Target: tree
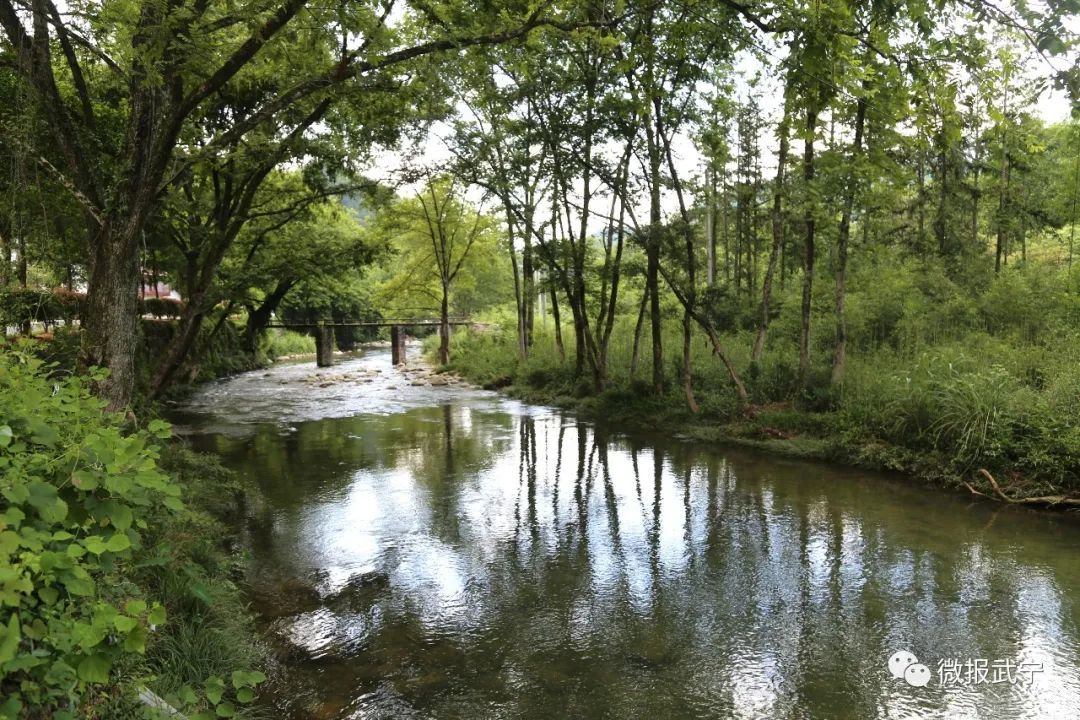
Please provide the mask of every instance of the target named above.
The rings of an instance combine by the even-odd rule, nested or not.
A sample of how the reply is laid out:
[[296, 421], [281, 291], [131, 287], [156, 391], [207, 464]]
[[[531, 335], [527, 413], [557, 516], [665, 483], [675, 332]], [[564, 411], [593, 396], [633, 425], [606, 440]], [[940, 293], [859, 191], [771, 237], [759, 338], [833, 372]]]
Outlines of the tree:
[[438, 354], [441, 364], [450, 362], [450, 310], [454, 303], [454, 294], [463, 280], [483, 266], [494, 253], [496, 245], [495, 225], [492, 219], [466, 202], [463, 197], [461, 184], [451, 177], [428, 177], [426, 182], [412, 197], [402, 198], [392, 203], [378, 213], [369, 232], [390, 245], [396, 257], [392, 262], [395, 268], [379, 292], [385, 300], [393, 299], [392, 307], [407, 314], [433, 310], [438, 313], [440, 342]]
[[[83, 347], [84, 363], [109, 368], [110, 376], [97, 388], [112, 409], [127, 406], [133, 390], [140, 244], [145, 226], [190, 160], [177, 158], [177, 148], [194, 140], [184, 133], [213, 106], [215, 95], [253, 71], [259, 57], [291, 45], [290, 65], [262, 78], [273, 88], [264, 100], [230, 118], [230, 127], [198, 148], [200, 157], [217, 153], [253, 133], [264, 132], [287, 138], [313, 125], [326, 113], [342, 86], [410, 82], [401, 67], [438, 52], [513, 40], [542, 25], [566, 26], [546, 4], [519, 14], [444, 6], [443, 19], [425, 22], [410, 14], [392, 27], [388, 22], [393, 5], [373, 2], [336, 7], [313, 6], [305, 0], [283, 0], [278, 4], [257, 3], [240, 8], [212, 0], [191, 0], [167, 4], [144, 0], [115, 12], [93, 5], [74, 15], [62, 15], [52, 0], [35, 0], [24, 10], [12, 0], [0, 0], [0, 24], [19, 61], [16, 66], [34, 88], [58, 155], [58, 173], [82, 206], [91, 258]], [[105, 124], [106, 115], [123, 129], [118, 134]], [[53, 48], [60, 50], [63, 62], [53, 62]]]

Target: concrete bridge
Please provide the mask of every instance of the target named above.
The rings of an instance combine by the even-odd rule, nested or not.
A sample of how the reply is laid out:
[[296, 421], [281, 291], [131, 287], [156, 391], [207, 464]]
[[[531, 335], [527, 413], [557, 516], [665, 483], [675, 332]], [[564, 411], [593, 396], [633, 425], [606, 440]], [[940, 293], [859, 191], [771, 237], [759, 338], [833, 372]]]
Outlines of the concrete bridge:
[[[330, 322], [308, 323], [270, 323], [266, 327], [314, 331], [316, 342], [316, 361], [318, 367], [330, 367], [333, 363], [333, 351], [335, 343], [334, 329], [341, 327], [375, 328], [390, 327], [392, 364], [397, 365], [405, 364], [405, 328], [418, 327], [438, 327], [442, 324], [440, 320], [421, 319], [423, 320], [394, 319], [375, 322], [348, 322], [334, 323]], [[481, 323], [459, 319], [448, 321], [449, 326], [470, 326], [478, 328], [486, 327]]]

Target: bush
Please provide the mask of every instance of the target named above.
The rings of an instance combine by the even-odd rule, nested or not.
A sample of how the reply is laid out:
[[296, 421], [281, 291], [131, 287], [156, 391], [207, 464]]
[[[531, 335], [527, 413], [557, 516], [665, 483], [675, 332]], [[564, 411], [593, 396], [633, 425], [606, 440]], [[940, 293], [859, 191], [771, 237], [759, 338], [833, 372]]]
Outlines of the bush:
[[168, 297], [145, 297], [140, 300], [140, 309], [143, 314], [148, 314], [158, 318], [178, 318], [183, 313], [184, 307], [183, 301]]
[[19, 326], [31, 322], [40, 322], [53, 325], [63, 320], [72, 320], [78, 317], [84, 300], [84, 295], [63, 290], [58, 291], [16, 287], [0, 290], [0, 324]]
[[[160, 593], [148, 591], [147, 568], [159, 568], [164, 575], [179, 576], [166, 529], [178, 522], [197, 522], [200, 515], [188, 511], [181, 499], [181, 487], [161, 469], [158, 441], [170, 435], [168, 423], [151, 421], [146, 430], [125, 431], [121, 416], [103, 412], [103, 402], [91, 396], [85, 382], [103, 377], [98, 370], [88, 378], [71, 376], [58, 380], [48, 378], [49, 367], [24, 347], [0, 355], [0, 718], [67, 718], [96, 714], [106, 705], [114, 717], [116, 704], [133, 699], [146, 651], [160, 635], [175, 635], [175, 629], [152, 632], [167, 620]], [[206, 677], [198, 693], [185, 685], [176, 698], [198, 718], [212, 717], [215, 710], [230, 712], [233, 700], [249, 700], [261, 674], [242, 672], [232, 677], [233, 690], [226, 693], [222, 677]]]
[[150, 432], [122, 433], [116, 417], [102, 412], [103, 403], [89, 395], [81, 378], [73, 377], [54, 384], [46, 379], [42, 362], [25, 352], [14, 352], [0, 357], [0, 468], [3, 472], [0, 488], [4, 501], [0, 524], [0, 693], [5, 699], [0, 716], [16, 717], [22, 707], [33, 707], [38, 715], [70, 718], [84, 693], [109, 684], [111, 670], [128, 655], [143, 653], [150, 629], [165, 622], [164, 609], [121, 580], [122, 572], [142, 545], [142, 535], [155, 508], [181, 509], [180, 490], [157, 466], [158, 451], [153, 438], [169, 435], [166, 423], [151, 423]]

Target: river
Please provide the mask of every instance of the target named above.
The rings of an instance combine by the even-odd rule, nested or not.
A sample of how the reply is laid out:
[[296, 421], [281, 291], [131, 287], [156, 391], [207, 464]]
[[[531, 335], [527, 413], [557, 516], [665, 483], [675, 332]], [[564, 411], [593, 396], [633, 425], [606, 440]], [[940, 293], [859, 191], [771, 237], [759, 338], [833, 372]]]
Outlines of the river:
[[260, 622], [287, 667], [262, 698], [273, 717], [307, 719], [384, 718], [645, 718], [1078, 718], [1080, 709], [1080, 525], [1070, 517], [1009, 507], [930, 489], [899, 478], [703, 445], [659, 434], [638, 434], [462, 386], [414, 386], [397, 374], [385, 350], [371, 350], [322, 373], [353, 373], [355, 382], [323, 383], [312, 363], [285, 364], [206, 385], [175, 417], [198, 449], [217, 453], [261, 493], [241, 529], [251, 560], [246, 587]]

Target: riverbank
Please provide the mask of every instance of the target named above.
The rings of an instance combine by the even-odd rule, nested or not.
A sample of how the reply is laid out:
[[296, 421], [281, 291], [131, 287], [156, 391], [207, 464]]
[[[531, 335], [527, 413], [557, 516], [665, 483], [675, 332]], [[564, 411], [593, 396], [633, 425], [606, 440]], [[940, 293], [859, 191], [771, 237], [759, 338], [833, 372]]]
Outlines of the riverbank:
[[[717, 365], [715, 358], [694, 358], [695, 392], [701, 412], [691, 413], [681, 388], [669, 377], [669, 389], [659, 396], [646, 381], [617, 378], [604, 392], [594, 393], [588, 380], [575, 378], [571, 360], [564, 361], [538, 344], [550, 342], [548, 337], [537, 338], [537, 350], [527, 363], [518, 363], [511, 331], [495, 335], [457, 334], [450, 368], [476, 384], [528, 402], [555, 406], [634, 429], [672, 434], [707, 442], [751, 448], [786, 457], [828, 461], [862, 469], [902, 473], [927, 486], [1003, 502], [1061, 509], [1078, 506], [1080, 451], [1068, 419], [1043, 396], [1013, 382], [1003, 367], [976, 368], [959, 364], [945, 347], [904, 367], [857, 359], [849, 360], [849, 387], [839, 396], [813, 385], [809, 391], [784, 399], [767, 355], [764, 369], [745, 378], [752, 402], [740, 408], [727, 380], [705, 364]], [[1058, 406], [1068, 398], [1051, 398]]]
[[828, 418], [782, 406], [755, 408], [739, 419], [725, 417], [696, 415], [667, 403], [647, 400], [647, 393], [632, 396], [626, 393], [615, 392], [579, 397], [562, 394], [549, 388], [515, 384], [498, 387], [488, 384], [487, 389], [495, 389], [509, 397], [533, 404], [548, 405], [575, 412], [587, 420], [602, 420], [636, 432], [659, 433], [703, 442], [751, 449], [786, 458], [823, 461], [875, 471], [903, 473], [929, 485], [969, 493], [963, 477], [942, 470], [942, 459], [931, 456], [919, 456], [902, 448], [871, 442], [854, 443], [816, 431], [827, 428]]

